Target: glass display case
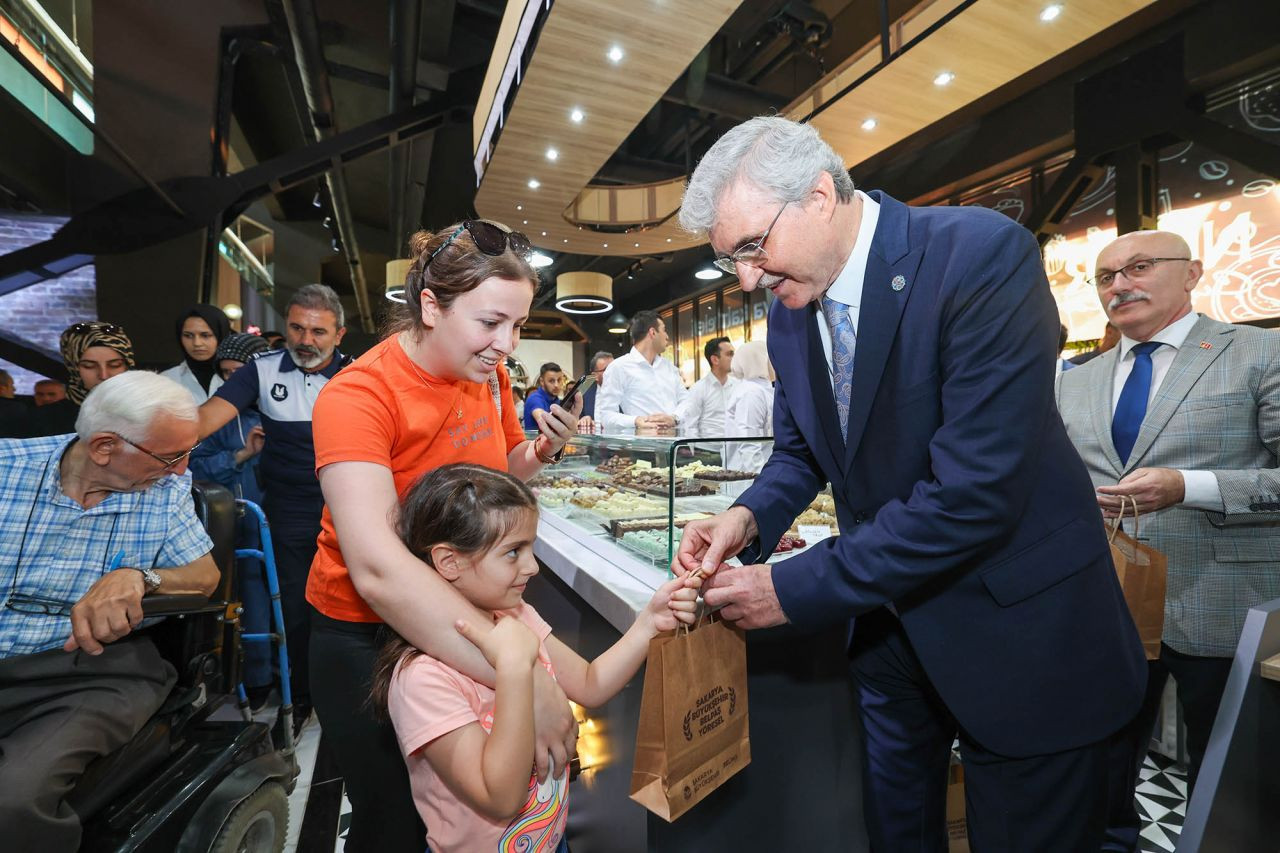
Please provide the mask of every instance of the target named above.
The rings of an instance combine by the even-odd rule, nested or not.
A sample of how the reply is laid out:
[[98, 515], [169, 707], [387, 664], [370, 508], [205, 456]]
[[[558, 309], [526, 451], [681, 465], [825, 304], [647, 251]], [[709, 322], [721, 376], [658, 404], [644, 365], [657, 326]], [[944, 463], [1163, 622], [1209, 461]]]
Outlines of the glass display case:
[[[559, 465], [546, 468], [530, 482], [543, 512], [566, 520], [587, 540], [616, 544], [645, 567], [667, 573], [684, 527], [691, 521], [708, 518], [730, 507], [736, 497], [749, 487], [772, 448], [772, 437], [731, 437], [619, 435], [582, 434], [570, 441]], [[820, 494], [793, 524], [770, 561], [788, 557], [837, 532], [834, 505], [830, 494]]]

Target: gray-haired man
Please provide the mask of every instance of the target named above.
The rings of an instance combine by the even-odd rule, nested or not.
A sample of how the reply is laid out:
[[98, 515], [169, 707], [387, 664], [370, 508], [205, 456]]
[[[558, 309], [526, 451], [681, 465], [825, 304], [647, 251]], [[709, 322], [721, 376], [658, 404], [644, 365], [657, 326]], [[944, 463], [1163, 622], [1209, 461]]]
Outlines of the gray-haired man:
[[102, 382], [87, 395], [77, 417], [76, 434], [0, 442], [0, 580], [0, 784], [0, 834], [7, 850], [77, 850], [81, 832], [79, 817], [64, 800], [90, 762], [124, 745], [163, 703], [176, 677], [140, 626], [143, 598], [150, 593], [212, 593], [219, 578], [209, 539], [194, 512], [186, 466], [197, 439], [195, 406], [188, 392], [172, 380], [145, 372], [128, 372]]
[[1280, 334], [1220, 322], [1193, 312], [1191, 294], [1204, 271], [1181, 236], [1168, 232], [1146, 231], [1122, 235], [1099, 253], [1094, 279], [1101, 304], [1121, 336], [1118, 345], [1062, 378], [1057, 394], [1061, 416], [1097, 490], [1097, 502], [1106, 516], [1115, 517], [1123, 498], [1137, 501], [1142, 539], [1167, 555], [1168, 573], [1163, 640], [1159, 659], [1151, 662], [1145, 702], [1112, 757], [1113, 784], [1107, 850], [1136, 850], [1140, 828], [1133, 793], [1167, 677], [1173, 674], [1187, 723], [1192, 785], [1204, 755], [1248, 607], [1280, 597], [1280, 469]]
[[286, 348], [265, 353], [232, 375], [200, 409], [200, 434], [207, 437], [251, 405], [260, 410], [266, 440], [259, 464], [264, 481], [264, 509], [270, 521], [286, 628], [296, 720], [302, 723], [309, 713], [309, 607], [305, 599], [305, 588], [321, 523], [323, 500], [316, 474], [312, 434], [312, 410], [322, 387], [342, 368], [353, 360], [337, 349], [345, 333], [343, 305], [331, 287], [311, 283], [297, 290], [286, 308]]

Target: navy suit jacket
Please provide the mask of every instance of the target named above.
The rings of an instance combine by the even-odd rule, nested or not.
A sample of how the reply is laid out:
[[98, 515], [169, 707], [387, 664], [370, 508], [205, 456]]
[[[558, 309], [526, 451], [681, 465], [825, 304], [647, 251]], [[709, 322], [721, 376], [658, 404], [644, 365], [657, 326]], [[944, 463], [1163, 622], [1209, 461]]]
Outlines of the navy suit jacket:
[[1053, 400], [1059, 320], [1033, 235], [1002, 214], [977, 207], [909, 207], [877, 191], [880, 213], [863, 285], [847, 436], [841, 437], [814, 305], [792, 311], [776, 301], [769, 313], [768, 349], [776, 372], [775, 451], [754, 484], [737, 502], [753, 511], [761, 536], [741, 556], [744, 563], [765, 559], [793, 520], [827, 481], [832, 485], [841, 534], [773, 567], [773, 583], [785, 615], [799, 628], [826, 626], [892, 602], [931, 682], [961, 726], [985, 748], [1011, 757], [1045, 754], [1099, 741], [1129, 721], [1139, 708], [1147, 676], [1144, 656], [1115, 575], [1090, 479], [1065, 430]]

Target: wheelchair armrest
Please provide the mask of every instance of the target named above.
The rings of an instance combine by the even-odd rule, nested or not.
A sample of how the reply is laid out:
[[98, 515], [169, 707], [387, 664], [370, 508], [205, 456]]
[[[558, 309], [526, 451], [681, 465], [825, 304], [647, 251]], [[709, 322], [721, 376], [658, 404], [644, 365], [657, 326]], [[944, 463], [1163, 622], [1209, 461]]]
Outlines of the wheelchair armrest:
[[[182, 613], [198, 613], [209, 609], [210, 602], [208, 597], [198, 594], [161, 594], [144, 596], [142, 600], [143, 615], [147, 617], [171, 615]], [[219, 605], [214, 605], [213, 610], [221, 609]]]

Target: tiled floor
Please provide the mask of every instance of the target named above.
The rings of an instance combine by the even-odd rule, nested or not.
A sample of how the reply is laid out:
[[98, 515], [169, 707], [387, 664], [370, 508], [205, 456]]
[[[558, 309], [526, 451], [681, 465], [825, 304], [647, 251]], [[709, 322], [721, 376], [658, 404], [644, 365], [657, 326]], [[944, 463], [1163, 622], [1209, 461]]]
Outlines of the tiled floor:
[[1175, 764], [1169, 759], [1154, 753], [1148, 755], [1140, 774], [1140, 781], [1136, 790], [1138, 812], [1144, 823], [1140, 836], [1140, 851], [1174, 851], [1185, 819], [1187, 800], [1187, 786], [1185, 769]]
[[[290, 822], [286, 853], [310, 853], [327, 850], [328, 840], [332, 839], [334, 853], [343, 853], [352, 807], [343, 791], [335, 811], [333, 807], [333, 786], [341, 785], [341, 780], [335, 778], [313, 779], [318, 763], [322, 770], [331, 763], [317, 760], [320, 750], [320, 729], [313, 719], [304, 729], [297, 745], [297, 754], [301, 770], [296, 788], [290, 798]], [[1141, 771], [1137, 795], [1138, 812], [1143, 820], [1139, 849], [1144, 853], [1168, 853], [1175, 850], [1186, 812], [1186, 781], [1185, 770], [1159, 754], [1149, 754]], [[301, 838], [306, 825], [306, 840]], [[322, 800], [326, 805], [316, 808]], [[336, 815], [334, 822], [327, 822]]]

